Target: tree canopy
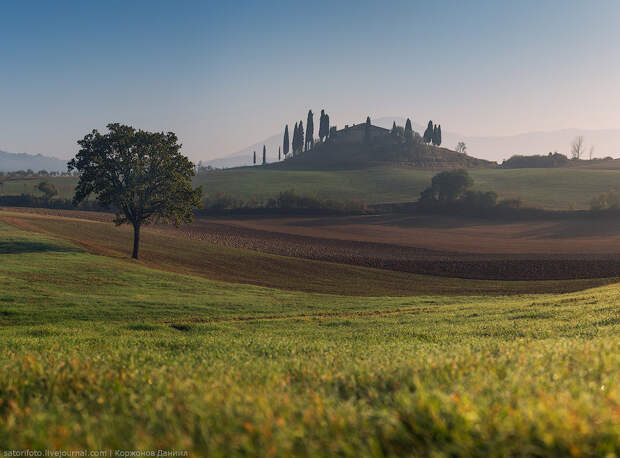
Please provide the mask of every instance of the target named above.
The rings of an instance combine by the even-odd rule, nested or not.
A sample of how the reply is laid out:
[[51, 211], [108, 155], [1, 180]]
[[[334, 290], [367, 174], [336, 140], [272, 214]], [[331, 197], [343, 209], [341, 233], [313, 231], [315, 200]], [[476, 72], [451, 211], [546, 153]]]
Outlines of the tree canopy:
[[203, 188], [192, 188], [191, 178], [195, 173], [194, 164], [180, 152], [181, 147], [174, 132], [162, 133], [137, 130], [130, 126], [115, 123], [107, 125], [108, 133], [102, 135], [96, 129], [77, 142], [81, 148], [74, 159], [68, 163], [69, 170], [77, 170], [80, 174], [73, 201], [76, 206], [94, 193], [98, 202], [103, 208], [113, 208], [116, 212], [115, 224], [132, 223], [134, 230], [134, 244], [132, 257], [138, 259], [140, 227], [157, 220], [178, 225], [191, 222], [193, 218], [193, 208], [199, 206]]
[[39, 183], [37, 187], [39, 191], [43, 193], [46, 199], [49, 200], [51, 199], [58, 194], [56, 187], [52, 184], [46, 181], [44, 181]]
[[432, 178], [431, 186], [423, 191], [421, 198], [423, 200], [433, 200], [441, 202], [453, 202], [463, 196], [467, 190], [473, 186], [473, 180], [469, 175], [467, 171], [463, 169], [458, 170], [444, 171], [437, 174]]

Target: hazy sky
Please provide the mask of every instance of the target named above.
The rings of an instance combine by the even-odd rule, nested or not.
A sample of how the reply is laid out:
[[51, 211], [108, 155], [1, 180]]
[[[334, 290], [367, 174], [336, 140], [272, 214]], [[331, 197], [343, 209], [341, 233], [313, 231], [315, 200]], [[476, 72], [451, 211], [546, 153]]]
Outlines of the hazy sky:
[[527, 131], [569, 128], [620, 128], [620, 2], [616, 0], [568, 1], [362, 1], [234, 1], [41, 1], [0, 0], [0, 148], [13, 152], [34, 152], [68, 158], [77, 151], [76, 140], [94, 128], [103, 130], [108, 122], [122, 122], [150, 130], [174, 130], [181, 138], [186, 153], [194, 160], [223, 156], [282, 130], [284, 124], [305, 118], [309, 107], [317, 113], [324, 107], [337, 125], [386, 116], [410, 116], [420, 124], [432, 119], [442, 124], [443, 129], [470, 135], [504, 135]]

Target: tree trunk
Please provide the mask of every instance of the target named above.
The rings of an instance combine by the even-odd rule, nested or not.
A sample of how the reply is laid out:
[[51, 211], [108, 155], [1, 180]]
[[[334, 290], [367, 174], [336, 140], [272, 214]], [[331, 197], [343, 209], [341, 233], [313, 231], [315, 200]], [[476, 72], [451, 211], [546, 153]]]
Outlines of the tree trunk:
[[132, 226], [134, 226], [134, 240], [132, 258], [134, 259], [138, 259], [139, 246], [140, 236], [140, 223], [136, 223]]

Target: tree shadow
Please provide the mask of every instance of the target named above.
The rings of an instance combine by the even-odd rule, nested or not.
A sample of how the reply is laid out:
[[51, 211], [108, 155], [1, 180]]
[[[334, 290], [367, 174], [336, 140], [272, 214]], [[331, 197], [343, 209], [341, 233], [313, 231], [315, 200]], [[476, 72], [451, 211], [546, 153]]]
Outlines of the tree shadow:
[[81, 251], [78, 247], [64, 246], [48, 243], [23, 240], [11, 240], [9, 241], [0, 241], [0, 254], [20, 254], [25, 253], [48, 252], [77, 252]]

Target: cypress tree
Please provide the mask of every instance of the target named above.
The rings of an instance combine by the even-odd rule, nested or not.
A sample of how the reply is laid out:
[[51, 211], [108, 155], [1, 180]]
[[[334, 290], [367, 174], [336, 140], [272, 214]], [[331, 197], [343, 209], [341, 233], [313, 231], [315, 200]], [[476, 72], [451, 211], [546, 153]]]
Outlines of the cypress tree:
[[393, 123], [393, 124], [391, 132], [392, 135], [396, 135], [396, 124], [394, 120]]
[[437, 146], [440, 146], [442, 142], [441, 125], [439, 125], [437, 129], [437, 135], [436, 142]]
[[303, 123], [300, 119], [298, 130], [299, 130], [298, 135], [299, 135], [298, 142], [298, 152], [302, 152], [303, 151], [304, 143], [304, 132]]
[[278, 157], [278, 161], [281, 161], [281, 149], [279, 146]]
[[370, 126], [371, 124], [371, 120], [369, 116], [367, 116], [366, 123], [367, 126]]
[[431, 119], [428, 124], [423, 136], [423, 140], [425, 143], [429, 143], [432, 141], [434, 128], [433, 127], [433, 123]]
[[404, 130], [404, 134], [407, 141], [411, 141], [413, 138], [413, 133], [411, 120], [408, 118], [407, 118]]
[[367, 143], [371, 142], [370, 141], [370, 131], [371, 121], [369, 115], [366, 120], [366, 121], [364, 129], [364, 141]]
[[289, 153], [289, 132], [288, 125], [286, 125], [284, 134], [283, 145], [283, 152], [285, 156]]
[[298, 125], [299, 124], [295, 123], [293, 134], [292, 147], [292, 151], [293, 155], [295, 155], [297, 151], [298, 141]]
[[265, 165], [266, 163], [266, 148], [264, 144], [263, 149], [262, 164]]
[[307, 151], [312, 148], [314, 144], [314, 140], [313, 136], [314, 134], [313, 115], [312, 110], [309, 110], [307, 120], [306, 133], [305, 146], [305, 150]]
[[254, 151], [253, 156], [253, 164], [256, 165], [256, 151]]
[[325, 113], [324, 109], [322, 109], [320, 114], [319, 131], [318, 135], [319, 135], [320, 142], [322, 143], [324, 138], [327, 136], [325, 132]]
[[325, 127], [326, 137], [327, 139], [330, 135], [330, 119], [328, 114], [326, 112], [325, 117]]

